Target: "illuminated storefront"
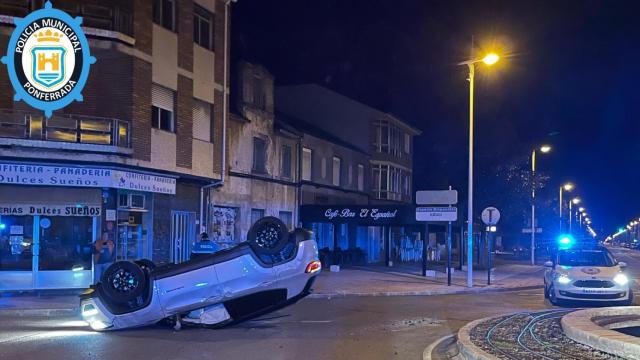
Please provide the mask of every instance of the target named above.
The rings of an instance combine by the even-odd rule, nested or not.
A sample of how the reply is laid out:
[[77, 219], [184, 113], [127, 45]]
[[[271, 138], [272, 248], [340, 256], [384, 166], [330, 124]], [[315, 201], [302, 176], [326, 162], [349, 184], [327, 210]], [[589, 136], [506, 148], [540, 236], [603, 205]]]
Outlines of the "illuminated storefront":
[[176, 178], [107, 168], [8, 163], [0, 163], [0, 290], [58, 289], [63, 288], [87, 288], [93, 281], [93, 255], [94, 243], [105, 236], [115, 243], [116, 260], [128, 259], [153, 258], [153, 237], [152, 204], [155, 196], [175, 196]]

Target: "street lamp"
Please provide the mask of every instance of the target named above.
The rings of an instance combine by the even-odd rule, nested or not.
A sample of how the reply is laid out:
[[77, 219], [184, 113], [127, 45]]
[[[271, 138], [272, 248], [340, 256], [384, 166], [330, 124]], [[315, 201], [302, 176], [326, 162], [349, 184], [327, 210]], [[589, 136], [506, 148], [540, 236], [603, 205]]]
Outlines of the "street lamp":
[[572, 220], [573, 214], [572, 209], [572, 205], [576, 205], [580, 203], [581, 201], [581, 199], [577, 197], [575, 198], [573, 198], [569, 203], [569, 233], [572, 234]]
[[472, 59], [460, 63], [457, 65], [467, 65], [469, 72], [469, 151], [468, 174], [468, 224], [467, 229], [468, 233], [467, 242], [467, 285], [469, 288], [473, 287], [473, 213], [473, 150], [474, 128], [474, 115], [473, 111], [474, 105], [474, 86], [475, 64], [481, 62], [489, 66], [494, 64], [499, 61], [500, 57], [494, 53], [490, 53], [480, 59]]
[[559, 215], [560, 221], [559, 232], [562, 233], [562, 223], [563, 197], [563, 191], [571, 192], [574, 188], [574, 185], [571, 183], [567, 183], [559, 187]]
[[[530, 248], [531, 254], [531, 264], [535, 266], [535, 230], [536, 232], [535, 223], [535, 182], [536, 160], [536, 149], [533, 149], [531, 157], [532, 172], [531, 187], [532, 187], [531, 194], [531, 244]], [[549, 153], [552, 148], [548, 145], [543, 145], [538, 149], [542, 153]]]

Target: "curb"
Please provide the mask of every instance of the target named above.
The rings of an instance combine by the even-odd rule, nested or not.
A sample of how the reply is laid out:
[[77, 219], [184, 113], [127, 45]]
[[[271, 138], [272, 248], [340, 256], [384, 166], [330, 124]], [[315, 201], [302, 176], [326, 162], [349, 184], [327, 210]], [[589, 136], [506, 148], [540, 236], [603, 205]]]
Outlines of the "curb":
[[437, 340], [428, 346], [427, 346], [423, 352], [423, 360], [432, 360], [432, 354], [435, 349], [438, 346], [443, 342], [450, 339], [455, 337], [457, 335], [453, 334], [452, 334], [445, 336]]
[[469, 360], [498, 360], [499, 358], [486, 352], [472, 343], [470, 336], [471, 330], [481, 323], [496, 318], [495, 317], [488, 317], [476, 320], [462, 327], [458, 332], [458, 339], [457, 343], [459, 348], [459, 355], [462, 359]]
[[41, 309], [0, 309], [0, 317], [5, 316], [30, 317], [28, 316], [76, 316], [80, 314], [79, 306], [74, 308], [63, 308]]
[[566, 336], [577, 342], [599, 350], [603, 352], [629, 359], [640, 359], [640, 340], [636, 337], [617, 332], [617, 331], [607, 329], [596, 324], [591, 320], [596, 316], [611, 316], [632, 314], [636, 314], [640, 313], [640, 306], [634, 306], [632, 307], [618, 307], [600, 308], [576, 311], [562, 317], [561, 322], [562, 328]]
[[308, 298], [323, 299], [355, 297], [375, 297], [398, 296], [425, 296], [448, 295], [469, 294], [473, 294], [489, 292], [504, 292], [528, 290], [539, 289], [543, 288], [543, 285], [533, 285], [528, 286], [505, 288], [479, 288], [475, 289], [453, 290], [427, 291], [412, 291], [390, 292], [348, 292], [322, 293], [314, 293], [309, 295]]

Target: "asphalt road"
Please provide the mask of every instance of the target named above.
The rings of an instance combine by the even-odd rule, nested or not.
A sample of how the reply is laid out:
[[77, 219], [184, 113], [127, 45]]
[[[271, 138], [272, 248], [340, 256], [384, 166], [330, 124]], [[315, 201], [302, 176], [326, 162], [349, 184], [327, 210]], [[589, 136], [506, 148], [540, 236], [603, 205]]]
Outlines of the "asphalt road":
[[[421, 359], [424, 347], [441, 337], [456, 332], [461, 326], [475, 319], [513, 312], [551, 308], [543, 299], [542, 289], [532, 290], [462, 295], [389, 297], [360, 297], [327, 299], [305, 299], [297, 304], [254, 320], [231, 327], [217, 330], [185, 328], [177, 332], [168, 327], [157, 326], [140, 329], [103, 333], [92, 332], [81, 322], [73, 318], [14, 318], [0, 317], [0, 359], [35, 359], [40, 360], [57, 359], [115, 359], [122, 360], [145, 359], [393, 359]], [[620, 261], [628, 261], [630, 274], [640, 275], [640, 253], [623, 250], [615, 250]]]

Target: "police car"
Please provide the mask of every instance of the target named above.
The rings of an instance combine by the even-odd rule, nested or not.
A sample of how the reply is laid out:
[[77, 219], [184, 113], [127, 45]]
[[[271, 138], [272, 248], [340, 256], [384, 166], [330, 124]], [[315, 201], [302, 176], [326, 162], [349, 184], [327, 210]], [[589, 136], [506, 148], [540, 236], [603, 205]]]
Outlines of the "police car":
[[633, 302], [633, 292], [631, 288], [632, 279], [625, 273], [626, 263], [617, 261], [607, 249], [601, 246], [590, 246], [586, 245], [574, 246], [571, 238], [560, 238], [561, 245], [552, 260], [545, 263], [546, 270], [544, 277], [544, 295], [555, 305], [564, 301], [614, 302], [630, 306]]
[[312, 292], [313, 283], [321, 268], [316, 241], [310, 238], [311, 233], [300, 228], [289, 232], [284, 223], [275, 217], [265, 217], [254, 223], [247, 236], [248, 241], [231, 248], [211, 253], [202, 253], [186, 262], [155, 267], [153, 263], [147, 260], [131, 262], [120, 261], [113, 264], [106, 270], [97, 284], [81, 295], [80, 309], [83, 318], [95, 331], [112, 330], [149, 325], [167, 319], [178, 328], [184, 323], [212, 326], [220, 326], [248, 318], [295, 302]]

